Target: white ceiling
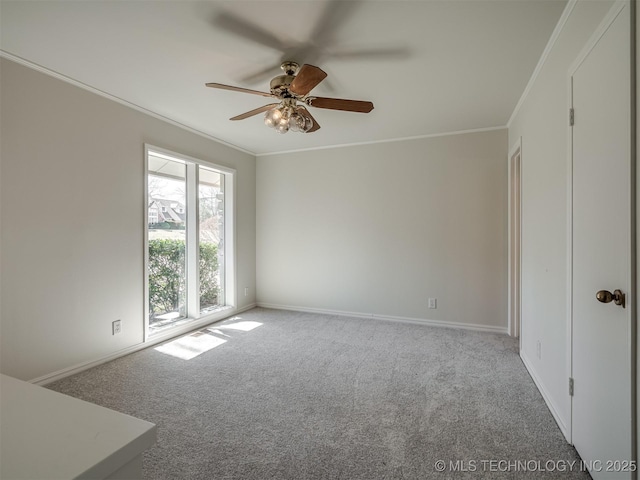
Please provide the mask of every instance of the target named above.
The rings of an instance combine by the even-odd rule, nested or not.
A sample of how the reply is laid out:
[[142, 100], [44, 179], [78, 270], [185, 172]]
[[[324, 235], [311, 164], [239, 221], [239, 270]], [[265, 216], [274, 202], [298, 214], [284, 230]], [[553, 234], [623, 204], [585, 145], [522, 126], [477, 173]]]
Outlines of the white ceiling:
[[[68, 77], [241, 148], [257, 154], [420, 136], [506, 125], [565, 6], [566, 0], [441, 0], [396, 0], [182, 1], [0, 1], [0, 46], [2, 51]], [[263, 125], [262, 115], [231, 123], [228, 118], [271, 102], [267, 98], [204, 87], [205, 82], [219, 82], [268, 92], [268, 79], [281, 73], [278, 68], [283, 56], [295, 61], [317, 65], [328, 73], [328, 79], [313, 90], [315, 95], [374, 101], [375, 109], [369, 115], [309, 108], [322, 128], [311, 134], [291, 133], [281, 135]], [[232, 32], [232, 27], [244, 22], [269, 33], [261, 43]], [[336, 53], [385, 50], [388, 56], [354, 58]], [[242, 79], [273, 65], [267, 77], [255, 82]]]

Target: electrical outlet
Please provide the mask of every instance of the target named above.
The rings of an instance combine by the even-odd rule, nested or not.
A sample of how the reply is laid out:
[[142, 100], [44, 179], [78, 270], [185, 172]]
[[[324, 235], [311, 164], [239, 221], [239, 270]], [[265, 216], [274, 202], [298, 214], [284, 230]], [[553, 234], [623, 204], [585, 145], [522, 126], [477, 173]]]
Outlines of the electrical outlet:
[[428, 301], [428, 308], [431, 309], [437, 309], [437, 299], [435, 298], [429, 298]]
[[538, 359], [541, 359], [541, 342], [539, 339], [537, 342], [536, 350], [536, 354]]
[[112, 322], [112, 335], [120, 334], [121, 332], [121, 320], [116, 320]]
[[244, 290], [244, 295], [245, 297], [249, 295], [249, 287], [245, 287]]

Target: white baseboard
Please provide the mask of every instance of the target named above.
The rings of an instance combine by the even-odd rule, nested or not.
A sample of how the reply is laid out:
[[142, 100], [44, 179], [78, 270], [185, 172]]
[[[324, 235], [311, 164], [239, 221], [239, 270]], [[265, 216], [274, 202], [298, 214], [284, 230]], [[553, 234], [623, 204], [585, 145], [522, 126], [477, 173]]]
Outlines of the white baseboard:
[[542, 396], [546, 404], [568, 443], [571, 443], [571, 434], [569, 429], [559, 413], [555, 405], [540, 379], [536, 373], [533, 365], [522, 349], [520, 352], [520, 357], [528, 372]]
[[254, 302], [236, 310], [234, 314], [238, 314], [252, 309], [257, 307], [257, 303]]
[[212, 320], [207, 320], [186, 325], [182, 328], [176, 330], [165, 335], [161, 335], [153, 337], [145, 342], [139, 343], [105, 356], [62, 369], [28, 381], [38, 385], [45, 385], [64, 378], [81, 372], [124, 356], [158, 344], [201, 328], [214, 323], [220, 322], [238, 314], [256, 307], [256, 303], [253, 303], [237, 309], [230, 309], [226, 312], [229, 314], [223, 318]]
[[45, 385], [121, 357], [166, 341], [213, 323], [218, 322], [256, 307], [314, 313], [318, 313], [361, 318], [370, 318], [379, 320], [462, 329], [481, 331], [503, 334], [507, 334], [507, 327], [490, 326], [416, 318], [373, 314], [295, 306], [258, 302], [250, 304], [238, 309], [230, 310], [225, 318], [185, 325], [184, 329], [178, 330], [169, 334], [151, 338], [145, 342], [139, 343], [105, 356], [62, 369], [31, 380], [29, 382], [39, 385]]
[[382, 315], [376, 314], [325, 309], [306, 307], [257, 302], [258, 307], [274, 309], [296, 311], [301, 312], [316, 313], [363, 318], [371, 318], [380, 320], [425, 325], [454, 328], [481, 331], [503, 334], [507, 334], [507, 327], [502, 327], [481, 325], [446, 321], [396, 316]]

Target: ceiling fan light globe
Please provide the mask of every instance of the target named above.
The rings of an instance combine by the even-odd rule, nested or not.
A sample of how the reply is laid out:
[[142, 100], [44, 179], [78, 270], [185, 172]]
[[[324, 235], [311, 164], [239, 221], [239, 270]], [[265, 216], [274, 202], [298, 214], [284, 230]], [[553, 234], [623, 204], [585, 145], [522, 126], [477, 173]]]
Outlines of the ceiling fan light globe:
[[283, 134], [287, 133], [289, 130], [289, 124], [287, 123], [279, 123], [275, 128], [278, 133]]
[[300, 128], [300, 116], [299, 114], [294, 112], [290, 116], [289, 120], [290, 128], [293, 131], [298, 131]]
[[313, 122], [311, 118], [305, 116], [305, 117], [300, 116], [303, 118], [303, 126], [301, 126], [301, 131], [305, 133], [309, 131], [313, 126]]
[[282, 112], [278, 108], [274, 108], [266, 112], [264, 119], [264, 124], [272, 128], [276, 127], [280, 121], [282, 117]]

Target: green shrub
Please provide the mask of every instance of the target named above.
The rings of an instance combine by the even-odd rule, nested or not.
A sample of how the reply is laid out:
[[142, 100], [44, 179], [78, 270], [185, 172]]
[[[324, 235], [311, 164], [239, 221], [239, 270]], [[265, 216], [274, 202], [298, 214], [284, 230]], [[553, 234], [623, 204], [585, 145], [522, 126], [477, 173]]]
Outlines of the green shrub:
[[159, 223], [150, 224], [149, 227], [151, 229], [171, 229], [173, 225], [168, 222], [161, 222]]
[[[158, 239], [149, 241], [149, 317], [152, 322], [156, 315], [160, 315], [168, 312], [179, 311], [182, 317], [185, 313], [184, 306], [186, 290], [185, 277], [185, 240]], [[203, 242], [200, 246], [200, 299], [201, 309], [218, 304], [219, 287], [218, 282], [218, 248], [216, 244]]]
[[165, 221], [164, 222], [149, 224], [149, 229], [164, 230], [185, 230], [186, 226], [182, 223], [178, 223]]
[[199, 250], [199, 270], [200, 292], [200, 308], [202, 309], [219, 304], [218, 297], [219, 293], [218, 276], [219, 265], [218, 260], [218, 246], [213, 243], [200, 243]]

